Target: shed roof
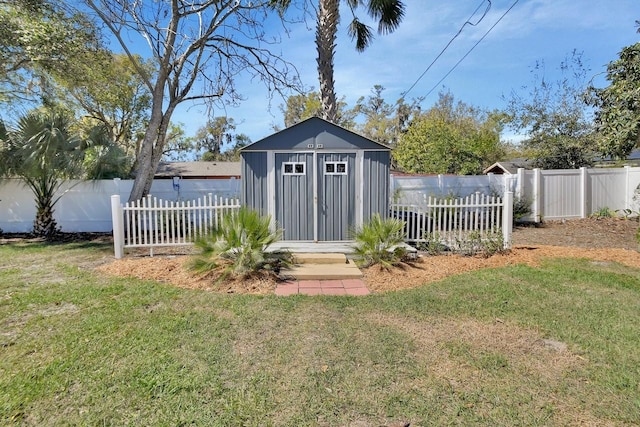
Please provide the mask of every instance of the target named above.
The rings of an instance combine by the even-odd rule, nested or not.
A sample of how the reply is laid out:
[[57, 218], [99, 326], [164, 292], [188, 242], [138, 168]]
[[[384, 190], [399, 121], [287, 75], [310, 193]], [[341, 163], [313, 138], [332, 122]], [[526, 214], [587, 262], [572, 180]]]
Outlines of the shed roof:
[[311, 149], [336, 150], [355, 150], [359, 149], [370, 150], [392, 150], [388, 147], [318, 117], [312, 117], [257, 141], [241, 149], [241, 151], [301, 150]]
[[241, 176], [241, 169], [240, 162], [221, 162], [215, 161], [211, 162], [205, 161], [195, 161], [193, 162], [161, 162], [158, 167], [155, 176], [157, 178], [167, 178], [177, 176], [185, 178], [213, 178], [218, 177], [222, 178], [237, 177]]

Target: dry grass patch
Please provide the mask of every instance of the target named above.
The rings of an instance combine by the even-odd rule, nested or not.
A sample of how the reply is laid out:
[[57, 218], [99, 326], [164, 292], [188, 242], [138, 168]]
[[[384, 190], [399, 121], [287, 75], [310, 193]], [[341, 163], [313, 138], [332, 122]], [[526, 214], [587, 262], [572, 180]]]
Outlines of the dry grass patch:
[[[568, 395], [567, 388], [574, 387], [583, 388], [586, 381], [580, 375], [589, 362], [578, 354], [579, 349], [569, 348], [563, 343], [545, 338], [537, 331], [516, 326], [497, 319], [494, 323], [485, 323], [472, 319], [462, 319], [430, 318], [419, 321], [392, 315], [368, 314], [365, 320], [386, 328], [391, 327], [396, 328], [411, 337], [415, 345], [412, 356], [425, 367], [426, 377], [411, 379], [412, 383], [398, 385], [405, 393], [413, 388], [423, 388], [428, 384], [445, 383], [451, 399], [456, 401], [475, 417], [487, 421], [493, 419], [503, 419], [505, 406], [512, 405], [520, 414], [527, 414], [531, 422], [535, 420], [556, 425], [616, 425], [612, 422], [602, 420], [588, 411], [583, 402]], [[442, 410], [451, 411], [453, 406], [449, 404]]]

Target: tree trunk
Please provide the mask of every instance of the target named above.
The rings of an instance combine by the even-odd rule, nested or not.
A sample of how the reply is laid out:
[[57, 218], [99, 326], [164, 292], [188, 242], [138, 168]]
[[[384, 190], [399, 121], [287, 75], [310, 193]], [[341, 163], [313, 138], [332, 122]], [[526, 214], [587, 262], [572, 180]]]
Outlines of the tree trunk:
[[159, 77], [153, 94], [152, 111], [150, 121], [143, 139], [137, 161], [135, 172], [135, 180], [129, 198], [129, 202], [139, 200], [148, 195], [152, 185], [154, 176], [159, 162], [162, 156], [168, 126], [176, 104], [171, 103], [165, 112], [162, 111], [164, 94], [163, 89], [166, 79]]
[[39, 237], [43, 237], [48, 240], [52, 239], [58, 234], [59, 230], [56, 222], [53, 216], [54, 211], [53, 206], [53, 202], [51, 197], [45, 197], [42, 199], [36, 199], [37, 211], [33, 226], [33, 234]]
[[337, 103], [334, 85], [334, 59], [338, 20], [339, 22], [339, 0], [320, 0], [318, 9], [316, 37], [316, 46], [318, 53], [317, 61], [319, 77], [320, 92], [322, 107], [323, 118], [331, 122], [335, 122], [337, 114]]

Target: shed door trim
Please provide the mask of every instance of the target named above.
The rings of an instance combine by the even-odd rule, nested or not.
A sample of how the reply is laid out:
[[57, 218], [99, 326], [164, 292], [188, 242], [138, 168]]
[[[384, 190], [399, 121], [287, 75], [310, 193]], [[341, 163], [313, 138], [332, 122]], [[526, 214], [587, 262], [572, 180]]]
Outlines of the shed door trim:
[[316, 170], [317, 160], [317, 151], [314, 151], [313, 154], [313, 179], [312, 189], [313, 205], [313, 238], [314, 242], [318, 242], [318, 230], [319, 226], [318, 209], [318, 174]]

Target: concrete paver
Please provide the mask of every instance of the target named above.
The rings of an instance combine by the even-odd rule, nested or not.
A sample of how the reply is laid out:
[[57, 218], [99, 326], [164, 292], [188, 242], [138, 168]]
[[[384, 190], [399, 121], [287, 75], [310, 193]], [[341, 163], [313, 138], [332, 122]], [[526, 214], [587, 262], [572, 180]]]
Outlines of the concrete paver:
[[349, 295], [356, 296], [369, 295], [370, 293], [363, 280], [359, 279], [345, 279], [343, 280], [290, 280], [278, 284], [275, 290], [275, 294], [279, 296], [287, 296], [299, 294], [310, 295]]

